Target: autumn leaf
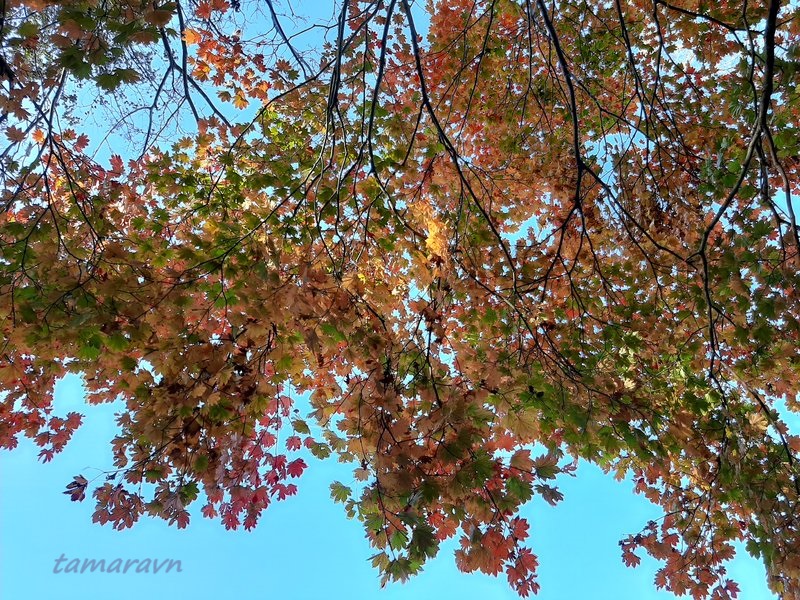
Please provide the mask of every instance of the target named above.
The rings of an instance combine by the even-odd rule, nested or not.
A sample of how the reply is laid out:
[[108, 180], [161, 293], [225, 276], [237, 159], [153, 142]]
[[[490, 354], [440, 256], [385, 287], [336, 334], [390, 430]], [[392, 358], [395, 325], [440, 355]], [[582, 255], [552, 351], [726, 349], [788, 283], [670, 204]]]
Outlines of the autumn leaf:
[[5, 133], [7, 138], [11, 141], [17, 143], [24, 141], [25, 137], [25, 132], [16, 126], [11, 126], [7, 127]]
[[85, 134], [79, 134], [74, 144], [75, 150], [79, 152], [83, 151], [89, 144], [89, 137]]
[[147, 12], [143, 17], [146, 22], [156, 27], [165, 27], [172, 19], [174, 15], [174, 10], [157, 9]]
[[238, 92], [233, 96], [233, 103], [236, 108], [243, 109], [247, 107], [249, 102], [245, 96], [242, 93]]
[[198, 18], [203, 19], [210, 19], [212, 12], [212, 7], [210, 3], [206, 1], [198, 3], [195, 12]]
[[198, 44], [201, 38], [201, 33], [195, 30], [191, 29], [184, 29], [183, 36], [185, 41], [187, 45], [193, 45]]
[[630, 551], [624, 551], [623, 554], [623, 561], [626, 566], [631, 567], [635, 567], [639, 565], [641, 561], [640, 557]]
[[111, 170], [112, 174], [118, 176], [122, 174], [124, 168], [122, 159], [120, 155], [113, 154], [110, 159]]
[[557, 488], [543, 484], [539, 484], [535, 486], [536, 490], [548, 504], [554, 506], [563, 499], [563, 495]]
[[304, 471], [307, 467], [306, 463], [301, 459], [297, 459], [288, 464], [287, 469], [287, 474], [292, 477], [300, 477]]
[[74, 476], [74, 480], [68, 484], [66, 489], [63, 493], [70, 495], [70, 499], [73, 501], [81, 501], [85, 499], [86, 488], [89, 482], [82, 475]]

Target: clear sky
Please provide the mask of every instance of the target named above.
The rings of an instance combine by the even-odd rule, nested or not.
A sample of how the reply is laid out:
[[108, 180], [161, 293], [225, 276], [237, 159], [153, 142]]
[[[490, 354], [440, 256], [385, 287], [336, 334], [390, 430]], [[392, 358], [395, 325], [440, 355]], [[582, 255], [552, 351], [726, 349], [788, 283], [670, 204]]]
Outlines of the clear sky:
[[[199, 516], [200, 499], [193, 504], [193, 518], [187, 530], [168, 527], [164, 521], [144, 517], [130, 530], [120, 532], [91, 523], [93, 502], [74, 503], [61, 493], [74, 475], [81, 473], [90, 478], [111, 465], [110, 439], [114, 436], [114, 406], [85, 407], [79, 379], [72, 377], [56, 386], [57, 411], [78, 410], [88, 417], [63, 453], [47, 464], [37, 463], [38, 448], [26, 440], [14, 451], [0, 453], [0, 599], [9, 600], [56, 598], [63, 600], [219, 599], [226, 598], [313, 600], [324, 598], [356, 600], [437, 600], [516, 599], [504, 579], [457, 572], [452, 556], [454, 542], [447, 544], [421, 575], [405, 584], [391, 584], [382, 590], [368, 559], [373, 553], [358, 522], [347, 520], [342, 507], [329, 500], [329, 482], [338, 479], [349, 485], [353, 480], [349, 466], [307, 457], [310, 467], [298, 482], [299, 495], [268, 507], [255, 531], [226, 531], [219, 522]], [[656, 591], [652, 582], [658, 564], [645, 557], [637, 569], [623, 566], [617, 541], [660, 515], [642, 496], [634, 496], [630, 482], [617, 483], [594, 466], [582, 464], [577, 477], [560, 479], [565, 500], [555, 508], [535, 499], [522, 513], [531, 521], [531, 546], [540, 558], [540, 600], [651, 600], [674, 598], [670, 593]], [[55, 560], [63, 554], [68, 558], [181, 560], [182, 572], [165, 574], [54, 573]], [[764, 583], [764, 567], [742, 551], [730, 565], [730, 575], [741, 584], [741, 600], [773, 600]]]

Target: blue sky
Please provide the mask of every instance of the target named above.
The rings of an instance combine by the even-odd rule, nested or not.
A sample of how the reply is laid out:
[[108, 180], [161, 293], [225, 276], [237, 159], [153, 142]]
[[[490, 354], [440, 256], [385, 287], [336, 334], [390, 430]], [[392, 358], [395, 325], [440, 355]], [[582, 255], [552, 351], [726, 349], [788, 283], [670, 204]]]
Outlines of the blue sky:
[[[5, 600], [57, 597], [61, 600], [168, 598], [191, 599], [233, 598], [311, 600], [326, 598], [355, 600], [446, 599], [474, 600], [515, 598], [504, 579], [457, 572], [452, 556], [454, 543], [447, 544], [421, 575], [405, 584], [392, 584], [380, 590], [377, 574], [367, 560], [373, 553], [358, 522], [347, 520], [341, 507], [329, 500], [330, 481], [353, 482], [349, 466], [308, 458], [310, 467], [298, 482], [299, 495], [269, 507], [255, 531], [226, 531], [220, 523], [195, 514], [187, 530], [179, 530], [160, 520], [144, 518], [131, 530], [120, 532], [91, 523], [92, 500], [74, 504], [61, 491], [78, 472], [90, 478], [112, 463], [108, 441], [114, 436], [114, 406], [85, 406], [79, 380], [73, 376], [56, 387], [57, 411], [80, 410], [88, 417], [64, 452], [48, 464], [37, 463], [38, 448], [26, 440], [14, 451], [0, 453], [0, 596]], [[618, 483], [592, 465], [582, 464], [577, 477], [561, 480], [565, 500], [555, 508], [535, 500], [522, 512], [531, 522], [531, 544], [540, 561], [541, 600], [652, 600], [674, 598], [670, 593], [655, 591], [652, 581], [658, 564], [646, 558], [634, 569], [623, 566], [617, 542], [624, 535], [638, 531], [649, 519], [659, 517], [658, 510], [632, 491], [630, 482]], [[55, 561], [62, 553], [68, 558], [181, 560], [182, 573], [163, 574], [53, 573]], [[764, 568], [742, 551], [730, 565], [730, 575], [740, 583], [742, 600], [773, 600], [764, 583]], [[199, 513], [200, 501], [191, 506]]]

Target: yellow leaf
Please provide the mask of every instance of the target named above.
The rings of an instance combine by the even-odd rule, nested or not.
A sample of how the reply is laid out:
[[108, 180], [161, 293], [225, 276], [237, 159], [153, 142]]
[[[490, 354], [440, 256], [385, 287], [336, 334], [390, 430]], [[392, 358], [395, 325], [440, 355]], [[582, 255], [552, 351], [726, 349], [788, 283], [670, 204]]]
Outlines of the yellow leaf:
[[426, 241], [426, 247], [432, 255], [440, 257], [446, 257], [448, 242], [444, 226], [435, 216], [431, 216], [425, 220], [428, 230], [428, 235]]
[[241, 92], [237, 92], [233, 99], [233, 103], [236, 108], [243, 109], [248, 106], [248, 101]]
[[194, 30], [190, 29], [186, 29], [184, 32], [184, 39], [187, 45], [191, 45], [199, 43], [201, 37], [200, 33]]
[[760, 431], [766, 431], [769, 424], [768, 420], [761, 411], [756, 413], [752, 413], [748, 416], [748, 420], [752, 426]]

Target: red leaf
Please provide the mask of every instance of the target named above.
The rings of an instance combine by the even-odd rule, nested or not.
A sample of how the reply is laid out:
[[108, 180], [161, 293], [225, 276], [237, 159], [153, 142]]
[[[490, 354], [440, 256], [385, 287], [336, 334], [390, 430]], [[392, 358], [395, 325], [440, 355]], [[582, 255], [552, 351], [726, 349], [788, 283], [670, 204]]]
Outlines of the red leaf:
[[200, 2], [197, 6], [196, 10], [196, 14], [198, 18], [205, 19], [209, 19], [211, 15], [212, 9], [211, 4], [207, 2]]
[[523, 548], [519, 550], [517, 564], [517, 569], [521, 571], [523, 567], [529, 574], [535, 572], [538, 566], [538, 559], [529, 548]]
[[240, 523], [238, 517], [232, 510], [227, 510], [223, 516], [222, 520], [224, 525], [227, 530], [236, 529]]
[[731, 598], [737, 598], [740, 590], [739, 585], [735, 582], [730, 580], [726, 580], [724, 588], [727, 591]]
[[89, 142], [89, 137], [85, 134], [80, 134], [77, 139], [74, 145], [75, 149], [80, 152], [84, 150], [88, 146]]
[[631, 567], [635, 567], [639, 565], [641, 561], [640, 557], [635, 554], [629, 550], [623, 550], [623, 561], [626, 566]]
[[529, 525], [526, 519], [521, 518], [517, 517], [511, 521], [511, 533], [513, 537], [516, 541], [522, 541], [529, 537], [528, 528], [529, 530]]
[[186, 528], [189, 522], [190, 518], [188, 511], [182, 510], [177, 513], [173, 518], [173, 522], [177, 522], [177, 527], [180, 529]]
[[123, 171], [123, 161], [120, 155], [115, 154], [111, 156], [110, 162], [111, 166], [111, 170], [114, 175], [120, 175]]
[[306, 463], [301, 459], [296, 459], [290, 463], [287, 467], [287, 472], [289, 476], [294, 477], [300, 477], [304, 471], [307, 467]]

